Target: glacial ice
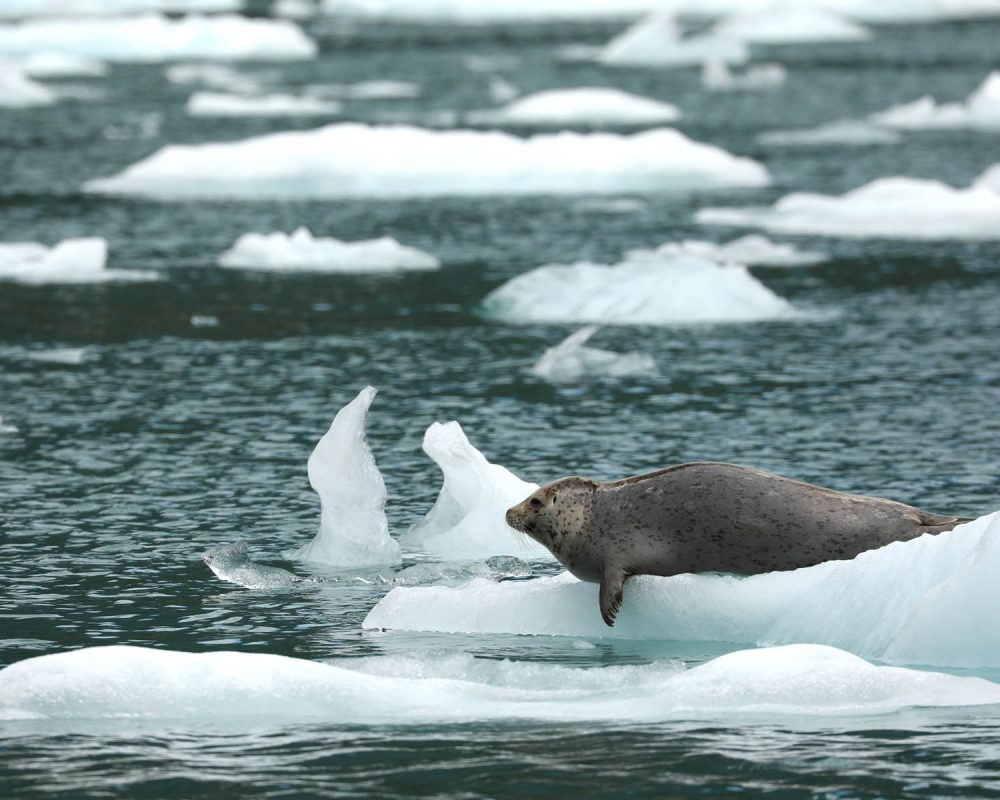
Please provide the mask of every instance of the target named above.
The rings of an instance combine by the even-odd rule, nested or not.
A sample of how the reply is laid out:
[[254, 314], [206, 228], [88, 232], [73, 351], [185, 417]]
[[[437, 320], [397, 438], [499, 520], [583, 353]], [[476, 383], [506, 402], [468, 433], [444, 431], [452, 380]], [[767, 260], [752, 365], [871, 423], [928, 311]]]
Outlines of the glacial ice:
[[687, 240], [680, 242], [669, 242], [651, 250], [635, 249], [626, 254], [627, 259], [634, 260], [669, 257], [680, 254], [689, 254], [721, 263], [733, 263], [748, 266], [762, 265], [791, 267], [812, 265], [827, 261], [829, 257], [824, 253], [800, 250], [791, 244], [773, 242], [762, 235], [750, 234], [723, 244], [697, 240]]
[[491, 0], [487, 3], [483, 0], [323, 0], [322, 10], [325, 15], [424, 23], [468, 23], [533, 22], [550, 20], [595, 19], [619, 19], [636, 17], [656, 7], [663, 0]]
[[787, 234], [808, 234], [852, 238], [895, 238], [919, 240], [977, 240], [1000, 239], [1000, 193], [989, 177], [988, 171], [968, 188], [957, 189], [937, 181], [899, 177], [881, 178], [838, 197], [804, 192], [787, 195], [770, 207], [726, 208], [709, 208], [697, 211], [696, 220], [706, 224], [749, 226]]
[[260, 81], [254, 76], [244, 74], [227, 65], [207, 63], [181, 63], [168, 66], [165, 71], [167, 80], [178, 85], [199, 85], [231, 93], [246, 94], [255, 94], [261, 91]]
[[51, 248], [37, 243], [24, 242], [0, 243], [0, 281], [7, 280], [29, 285], [151, 281], [159, 278], [158, 272], [150, 271], [106, 269], [107, 241], [100, 237], [88, 237], [76, 239], [68, 239]]
[[614, 38], [596, 54], [596, 61], [608, 66], [633, 67], [673, 67], [698, 66], [707, 61], [719, 61], [740, 65], [749, 59], [749, 50], [743, 41], [710, 33], [682, 38], [673, 16], [668, 13], [656, 12], [638, 22]]
[[525, 535], [515, 531], [506, 524], [504, 516], [507, 509], [523, 500], [539, 488], [537, 484], [525, 482], [500, 465], [490, 463], [470, 442], [458, 422], [435, 423], [427, 429], [423, 441], [423, 450], [441, 468], [443, 483], [436, 501], [427, 515], [400, 538], [407, 550], [416, 550], [450, 559], [471, 559], [497, 555], [508, 555], [530, 560], [553, 560], [548, 550]]
[[721, 148], [695, 142], [673, 129], [655, 129], [632, 135], [565, 132], [522, 138], [499, 132], [459, 130], [435, 131], [408, 126], [372, 126], [343, 122], [312, 130], [263, 135], [235, 142], [167, 146], [112, 177], [87, 182], [86, 189], [93, 192], [142, 195], [176, 199], [194, 197], [311, 197], [451, 195], [655, 192], [712, 188], [725, 186], [754, 187], [768, 185], [768, 170], [751, 159], [734, 156]]
[[656, 362], [647, 354], [639, 352], [621, 353], [586, 347], [585, 343], [599, 330], [598, 326], [587, 326], [571, 334], [558, 344], [545, 350], [541, 357], [530, 369], [531, 373], [553, 383], [573, 383], [597, 377], [619, 378], [628, 377], [643, 377], [658, 374]]
[[224, 581], [233, 583], [251, 589], [264, 589], [283, 588], [301, 582], [301, 578], [287, 570], [254, 562], [249, 557], [247, 541], [241, 540], [230, 544], [214, 548], [203, 554], [202, 559], [215, 575]]
[[185, 109], [189, 115], [196, 116], [248, 117], [255, 116], [296, 116], [335, 115], [341, 111], [340, 102], [319, 99], [315, 97], [284, 94], [273, 94], [252, 96], [205, 91], [199, 91], [189, 97]]
[[537, 322], [566, 323], [649, 324], [653, 325], [751, 322], [795, 317], [796, 312], [792, 305], [762, 284], [741, 265], [723, 265], [692, 254], [660, 255], [645, 250], [641, 258], [627, 258], [613, 267], [583, 261], [568, 265], [546, 265], [517, 276], [493, 291], [482, 301], [481, 312], [489, 318], [517, 324]]
[[958, 667], [1000, 667], [1000, 629], [992, 612], [997, 596], [996, 574], [1000, 566], [1000, 511], [935, 536], [929, 535], [864, 553], [851, 560], [826, 562], [809, 568], [744, 577], [706, 574], [669, 577], [641, 576], [626, 582], [624, 606], [613, 629], [605, 626], [598, 610], [598, 585], [580, 582], [567, 573], [518, 583], [489, 584], [478, 580], [458, 588], [393, 589], [368, 615], [363, 626], [403, 630], [525, 634], [770, 644], [812, 642], [835, 646], [865, 657], [898, 663]]
[[764, 9], [736, 15], [722, 20], [712, 29], [716, 35], [740, 40], [756, 44], [790, 44], [835, 41], [862, 41], [870, 38], [870, 32], [862, 26], [828, 10], [785, 2], [772, 5]]
[[211, 16], [192, 15], [175, 19], [156, 14], [102, 19], [45, 19], [0, 26], [0, 54], [25, 55], [40, 51], [56, 51], [61, 53], [123, 62], [156, 62], [186, 58], [201, 58], [213, 60], [256, 59], [273, 60], [306, 59], [316, 56], [317, 46], [295, 24], [285, 20], [253, 19], [235, 15]]
[[900, 140], [899, 134], [862, 120], [838, 120], [813, 128], [766, 131], [757, 137], [759, 143], [765, 145], [792, 146], [823, 146], [827, 145], [862, 146], [877, 144], [891, 144]]
[[937, 104], [934, 99], [928, 96], [871, 115], [869, 119], [877, 125], [901, 129], [949, 129], [962, 128], [992, 130], [1000, 130], [1000, 71], [993, 71], [983, 82], [964, 102]]
[[733, 73], [726, 61], [710, 60], [703, 63], [701, 75], [701, 86], [709, 91], [761, 91], [777, 88], [785, 82], [787, 75], [786, 67], [776, 63], [769, 63], [749, 66], [741, 73]]
[[420, 250], [402, 245], [391, 237], [352, 242], [346, 242], [332, 238], [314, 237], [306, 227], [300, 227], [290, 235], [279, 233], [266, 234], [248, 233], [241, 236], [233, 246], [219, 257], [218, 264], [223, 267], [272, 271], [303, 271], [357, 273], [391, 272], [414, 270], [433, 270], [440, 267], [440, 262], [434, 257]]
[[542, 91], [516, 100], [497, 111], [472, 112], [467, 116], [471, 123], [542, 126], [616, 126], [654, 125], [676, 121], [680, 116], [680, 111], [672, 104], [635, 95], [611, 88], [583, 87]]
[[403, 724], [517, 719], [652, 722], [673, 719], [726, 719], [734, 716], [789, 717], [836, 720], [844, 716], [883, 715], [914, 707], [968, 707], [1000, 704], [1000, 685], [981, 678], [875, 665], [835, 648], [808, 644], [733, 652], [686, 670], [675, 662], [588, 668], [542, 663], [473, 658], [470, 654], [432, 653], [320, 662], [268, 654], [229, 652], [192, 653], [122, 645], [91, 647], [25, 659], [0, 670], [0, 721], [44, 720], [65, 724], [80, 720], [172, 721], [327, 720], [343, 724]]
[[38, 52], [19, 58], [16, 63], [27, 76], [35, 78], [96, 77], [101, 77], [107, 74], [107, 65], [99, 60], [81, 56], [56, 52]]
[[390, 536], [384, 509], [387, 495], [384, 483], [366, 438], [365, 425], [369, 408], [376, 394], [376, 388], [369, 386], [361, 390], [356, 398], [337, 413], [327, 433], [320, 439], [308, 461], [309, 483], [320, 496], [321, 506], [320, 528], [314, 539], [291, 555], [294, 560], [319, 563], [338, 568], [350, 568], [398, 564], [401, 560], [400, 545]]
[[52, 105], [58, 100], [58, 94], [50, 88], [33, 80], [19, 64], [12, 62], [0, 60], [0, 107], [7, 108], [25, 108]]

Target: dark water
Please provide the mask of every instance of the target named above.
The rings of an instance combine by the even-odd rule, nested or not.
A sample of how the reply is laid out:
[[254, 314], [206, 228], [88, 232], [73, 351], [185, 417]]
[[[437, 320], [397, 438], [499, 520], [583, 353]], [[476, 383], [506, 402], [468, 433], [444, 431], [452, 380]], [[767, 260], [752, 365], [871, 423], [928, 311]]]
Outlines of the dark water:
[[[189, 89], [166, 83], [160, 66], [118, 66], [101, 82], [106, 99], [0, 113], [0, 215], [3, 239], [54, 242], [73, 235], [103, 235], [111, 242], [110, 267], [159, 269], [166, 279], [153, 284], [31, 288], [0, 282], [0, 415], [21, 432], [0, 437], [0, 663], [91, 645], [131, 644], [190, 651], [229, 649], [323, 659], [438, 649], [593, 667], [677, 657], [694, 664], [720, 652], [717, 645], [611, 642], [591, 652], [533, 637], [363, 634], [359, 624], [385, 588], [316, 586], [281, 592], [253, 592], [218, 581], [199, 559], [205, 548], [245, 537], [257, 558], [302, 571], [276, 558], [314, 535], [319, 507], [305, 477], [305, 460], [337, 409], [367, 383], [379, 386], [368, 435], [389, 489], [389, 526], [400, 533], [430, 508], [441, 477], [419, 446], [423, 431], [433, 420], [458, 419], [480, 450], [527, 480], [542, 482], [569, 473], [613, 478], [679, 461], [716, 459], [746, 463], [838, 489], [885, 495], [933, 509], [974, 516], [1000, 508], [1000, 243], [800, 240], [835, 257], [819, 268], [754, 270], [772, 290], [816, 314], [804, 321], [680, 328], [606, 328], [595, 339], [602, 348], [650, 352], [660, 376], [555, 388], [525, 373], [536, 358], [574, 326], [504, 325], [475, 316], [481, 297], [508, 278], [545, 262], [590, 259], [612, 264], [624, 250], [692, 236], [727, 241], [734, 231], [694, 226], [692, 212], [707, 205], [763, 203], [794, 189], [840, 192], [893, 173], [965, 184], [1000, 158], [998, 136], [960, 132], [912, 134], [893, 146], [764, 149], [753, 142], [757, 132], [858, 116], [927, 93], [942, 99], [962, 99], [999, 63], [1000, 22], [881, 29], [872, 43], [770, 49], [765, 56], [788, 64], [789, 82], [774, 94], [705, 95], [694, 71], [607, 71], [553, 60], [557, 44], [606, 40], [617, 28], [601, 25], [449, 30], [371, 26], [323, 32], [323, 54], [314, 63], [246, 66], [272, 75], [276, 87], [377, 78], [415, 79], [425, 90], [422, 100], [353, 103], [348, 118], [489, 106], [486, 77], [466, 70], [466, 56], [514, 54], [518, 64], [501, 72], [524, 90], [607, 84], [677, 103], [688, 135], [764, 161], [775, 179], [772, 189], [649, 197], [641, 211], [618, 215], [586, 213], [573, 197], [362, 201], [165, 203], [85, 196], [82, 181], [111, 174], [167, 143], [219, 140], [319, 123], [307, 120], [194, 120], [182, 112]], [[250, 723], [243, 730], [125, 723], [72, 730], [10, 722], [0, 724], [0, 766], [4, 796], [426, 796], [430, 797], [709, 796], [737, 793], [792, 797], [1000, 797], [1000, 725], [994, 713], [910, 711], [875, 720], [588, 725], [506, 723], [394, 728]], [[351, 239], [390, 235], [442, 258], [441, 272], [393, 277], [281, 276], [218, 270], [214, 259], [244, 231], [290, 230], [303, 223], [319, 234]], [[86, 347], [80, 366], [30, 361], [31, 350]], [[163, 115], [155, 135], [141, 134], [145, 114]], [[217, 316], [218, 327], [193, 327], [191, 315]]]

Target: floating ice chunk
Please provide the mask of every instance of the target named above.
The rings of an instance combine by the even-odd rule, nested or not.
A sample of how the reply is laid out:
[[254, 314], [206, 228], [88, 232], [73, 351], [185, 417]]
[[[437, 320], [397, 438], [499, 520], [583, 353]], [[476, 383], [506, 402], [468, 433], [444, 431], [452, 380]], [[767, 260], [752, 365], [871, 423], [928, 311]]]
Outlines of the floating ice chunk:
[[308, 460], [308, 471], [310, 483], [321, 499], [321, 524], [315, 539], [292, 554], [294, 560], [320, 563], [339, 568], [349, 568], [398, 564], [401, 560], [400, 545], [390, 536], [384, 509], [386, 498], [385, 485], [366, 439], [365, 426], [369, 407], [376, 394], [376, 388], [368, 386], [338, 412], [326, 434], [322, 437]]
[[228, 92], [244, 94], [257, 94], [260, 90], [260, 82], [254, 77], [243, 74], [229, 66], [220, 64], [185, 63], [170, 65], [164, 72], [169, 82], [181, 85], [200, 85]]
[[201, 58], [214, 60], [255, 59], [285, 60], [313, 58], [318, 48], [293, 22], [285, 20], [252, 19], [234, 15], [207, 17], [195, 15], [174, 19], [154, 14], [144, 16], [101, 19], [61, 19], [29, 21], [18, 24], [0, 26], [0, 54], [29, 54], [40, 51], [51, 51], [115, 61], [156, 62], [184, 58]]
[[352, 84], [317, 84], [307, 87], [306, 93], [312, 96], [342, 99], [367, 100], [383, 100], [412, 99], [421, 96], [421, 88], [419, 84], [407, 81], [384, 79], [357, 82]]
[[792, 305], [762, 284], [741, 265], [723, 265], [691, 254], [661, 255], [644, 253], [642, 258], [624, 260], [613, 267], [581, 261], [570, 265], [546, 265], [517, 276], [489, 294], [480, 305], [485, 317], [518, 324], [535, 322], [633, 324], [674, 324], [751, 322], [795, 317], [796, 312]]
[[876, 126], [862, 120], [838, 120], [809, 129], [799, 129], [768, 131], [761, 134], [756, 138], [762, 145], [796, 146], [822, 146], [829, 145], [862, 146], [877, 144], [890, 144], [900, 141], [900, 136], [896, 132]]
[[729, 208], [709, 208], [697, 212], [695, 219], [701, 223], [757, 227], [780, 233], [819, 235], [852, 238], [893, 238], [923, 240], [971, 240], [1000, 239], [1000, 194], [989, 184], [989, 171], [969, 188], [957, 189], [937, 181], [895, 177], [879, 179], [840, 196], [793, 192], [769, 207]]
[[590, 125], [595, 126], [615, 126], [653, 125], [676, 121], [680, 116], [680, 111], [674, 105], [610, 88], [581, 87], [572, 89], [542, 91], [514, 101], [498, 111], [473, 112], [468, 115], [469, 122], [496, 124], [542, 126]]
[[929, 96], [870, 115], [870, 120], [878, 125], [902, 129], [931, 129], [964, 128], [992, 130], [1000, 129], [1000, 70], [991, 73], [975, 91], [971, 93], [964, 103], [946, 103], [939, 105]]
[[31, 360], [43, 363], [56, 364], [70, 366], [77, 366], [82, 364], [86, 358], [88, 352], [86, 348], [57, 348], [55, 349], [36, 350], [27, 353], [27, 357]]
[[31, 54], [18, 60], [18, 64], [25, 74], [33, 78], [92, 77], [101, 77], [107, 74], [107, 65], [99, 60], [75, 55], [56, 52], [42, 52]]
[[4, 0], [0, 5], [0, 18], [13, 19], [32, 17], [74, 17], [85, 16], [108, 17], [157, 11], [167, 13], [212, 12], [227, 12], [238, 11], [242, 8], [243, 0]]
[[585, 347], [585, 343], [597, 332], [599, 326], [587, 326], [575, 332], [554, 347], [548, 348], [530, 370], [532, 374], [554, 383], [570, 383], [597, 377], [617, 378], [656, 375], [658, 370], [651, 356], [637, 352], [620, 353]]
[[400, 538], [405, 547], [451, 559], [469, 559], [495, 555], [510, 555], [533, 560], [551, 560], [552, 556], [547, 549], [506, 525], [505, 510], [531, 495], [539, 485], [522, 481], [502, 466], [490, 463], [469, 441], [458, 422], [452, 421], [445, 423], [433, 423], [426, 432], [423, 441], [423, 448], [443, 472], [443, 484], [434, 505], [425, 517]]
[[200, 328], [207, 327], [217, 327], [219, 324], [219, 320], [216, 316], [210, 315], [192, 315], [190, 318], [190, 323], [192, 327]]
[[33, 80], [19, 63], [0, 61], [0, 107], [9, 108], [25, 108], [52, 105], [57, 101], [58, 95], [54, 90]]
[[35, 243], [0, 243], [0, 281], [7, 280], [27, 284], [64, 284], [99, 283], [121, 281], [150, 281], [159, 279], [158, 273], [150, 271], [106, 269], [107, 241], [100, 237], [89, 237], [77, 239], [68, 239], [51, 248]]
[[323, 100], [313, 97], [278, 94], [250, 96], [203, 91], [194, 93], [188, 100], [186, 106], [187, 113], [193, 116], [227, 116], [234, 117], [257, 116], [285, 116], [336, 115], [341, 109], [341, 104], [335, 101]]
[[19, 432], [19, 429], [15, 426], [4, 423], [2, 415], [0, 417], [0, 434], [14, 434]]
[[303, 580], [289, 571], [276, 567], [258, 564], [250, 559], [247, 542], [242, 540], [231, 544], [215, 548], [203, 554], [202, 559], [219, 579], [251, 589], [285, 588]]
[[774, 89], [782, 85], [787, 78], [787, 71], [781, 64], [771, 63], [749, 66], [740, 74], [734, 74], [725, 61], [712, 60], [704, 62], [701, 74], [701, 85], [709, 91], [754, 91]]
[[750, 51], [742, 40], [710, 33], [682, 38], [672, 15], [657, 12], [640, 21], [609, 42], [596, 56], [597, 61], [609, 66], [636, 67], [671, 67], [696, 66], [708, 61], [717, 61], [738, 64], [748, 61]]
[[734, 263], [749, 266], [761, 265], [793, 267], [811, 265], [827, 261], [829, 257], [823, 253], [798, 250], [794, 245], [773, 242], [763, 236], [751, 234], [724, 244], [693, 240], [666, 243], [653, 250], [633, 250], [628, 252], [626, 257], [630, 260], [665, 258], [681, 254], [688, 254], [722, 263]]
[[520, 96], [521, 92], [515, 85], [500, 76], [495, 75], [490, 77], [489, 86], [489, 92], [492, 100], [499, 103], [508, 103]]
[[862, 41], [870, 38], [870, 32], [863, 26], [821, 8], [805, 6], [786, 2], [769, 6], [765, 9], [737, 15], [719, 22], [713, 29], [716, 35], [758, 44], [787, 44], [832, 41]]
[[308, 20], [315, 16], [319, 13], [319, 9], [316, 3], [311, 0], [276, 0], [271, 5], [270, 9], [273, 16], [282, 17], [297, 20]]
[[673, 129], [656, 129], [632, 135], [563, 133], [522, 138], [494, 131], [435, 131], [407, 126], [376, 127], [351, 123], [330, 125], [316, 130], [271, 134], [229, 143], [167, 146], [112, 177], [88, 182], [87, 191], [116, 194], [138, 194], [165, 198], [212, 197], [316, 197], [590, 193], [601, 194], [634, 191], [658, 192], [732, 186], [765, 186], [770, 179], [766, 168], [751, 159], [737, 157], [717, 147], [695, 142]]
[[404, 246], [391, 237], [353, 242], [346, 242], [331, 238], [315, 238], [307, 228], [300, 227], [290, 235], [279, 233], [268, 234], [250, 233], [242, 235], [231, 248], [220, 256], [218, 263], [224, 267], [273, 271], [307, 271], [357, 273], [390, 272], [413, 270], [433, 270], [440, 267], [440, 262], [434, 257], [417, 249]]
[[369, 614], [363, 626], [395, 629], [709, 641], [775, 643], [810, 641], [833, 645], [866, 657], [900, 663], [1000, 668], [1000, 629], [990, 613], [997, 600], [996, 570], [1000, 569], [1000, 511], [956, 527], [952, 532], [922, 537], [860, 554], [853, 560], [828, 562], [809, 568], [744, 577], [718, 575], [643, 576], [628, 580], [622, 613], [611, 630], [603, 624], [597, 606], [597, 585], [578, 581], [567, 573], [514, 584], [487, 584], [479, 580], [455, 589], [394, 589]]
[[323, 0], [322, 9], [324, 14], [336, 16], [428, 23], [470, 23], [529, 22], [566, 19], [625, 19], [639, 16], [658, 6], [663, 0], [492, 0], [488, 2], [481, 0]]

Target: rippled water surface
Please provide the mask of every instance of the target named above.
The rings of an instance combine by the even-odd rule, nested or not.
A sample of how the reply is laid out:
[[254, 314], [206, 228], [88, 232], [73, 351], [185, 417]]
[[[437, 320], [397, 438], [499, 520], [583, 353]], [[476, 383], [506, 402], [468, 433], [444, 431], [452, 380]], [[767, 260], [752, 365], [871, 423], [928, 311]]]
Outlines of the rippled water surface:
[[[584, 650], [556, 637], [362, 632], [361, 620], [388, 588], [383, 583], [302, 583], [281, 591], [251, 591], [219, 581], [200, 560], [206, 548], [244, 538], [256, 559], [307, 574], [282, 556], [315, 534], [319, 504], [306, 479], [305, 460], [337, 410], [368, 383], [379, 387], [367, 430], [389, 492], [389, 527], [402, 533], [429, 509], [440, 485], [440, 472], [419, 448], [423, 431], [434, 420], [457, 419], [488, 458], [537, 483], [574, 473], [610, 479], [677, 462], [710, 459], [741, 462], [842, 490], [883, 495], [943, 512], [975, 516], [1000, 508], [1000, 243], [800, 240], [834, 256], [828, 264], [804, 269], [755, 268], [754, 275], [807, 313], [795, 321], [688, 327], [605, 328], [594, 345], [650, 353], [659, 375], [555, 387], [526, 373], [541, 353], [575, 327], [494, 323], [477, 316], [477, 303], [500, 283], [539, 264], [587, 259], [613, 264], [625, 250], [693, 236], [727, 241], [735, 231], [694, 225], [698, 207], [770, 202], [791, 190], [841, 192], [894, 173], [966, 184], [1000, 157], [997, 135], [950, 132], [906, 135], [898, 145], [782, 149], [757, 146], [756, 133], [865, 114], [926, 93], [942, 99], [962, 99], [999, 61], [1000, 22], [880, 29], [873, 43], [774, 48], [766, 56], [788, 64], [788, 84], [772, 94], [706, 95], [694, 70], [613, 72], [553, 60], [557, 44], [605, 41], [615, 24], [415, 30], [385, 25], [316, 29], [324, 50], [313, 63], [245, 66], [291, 86], [378, 77], [417, 80], [425, 92], [421, 100], [355, 102], [345, 115], [362, 121], [490, 105], [486, 77], [464, 67], [468, 54], [516, 56], [503, 75], [526, 90], [608, 84], [677, 103], [685, 133], [765, 163], [775, 179], [770, 189], [653, 196], [628, 213], [595, 213], [577, 197], [173, 203], [83, 195], [83, 181], [111, 174], [167, 143], [211, 141], [316, 124], [308, 120], [194, 119], [183, 114], [188, 89], [165, 82], [162, 65], [113, 67], [102, 99], [63, 102], [51, 108], [0, 112], [0, 239], [51, 242], [81, 234], [107, 237], [112, 267], [160, 270], [165, 280], [146, 284], [67, 287], [0, 284], [0, 416], [20, 432], [0, 435], [0, 664], [92, 644], [132, 644], [192, 652], [226, 649], [320, 659], [448, 651], [590, 668], [676, 659], [697, 664], [733, 646], [612, 641]], [[5, 796], [429, 796], [433, 797], [714, 796], [738, 792], [790, 797], [1000, 797], [1000, 723], [995, 711], [908, 711], [877, 718], [695, 721], [657, 725], [510, 723], [359, 727], [330, 724], [216, 726], [208, 707], [204, 723], [0, 723], [0, 764]], [[440, 272], [384, 277], [288, 276], [219, 270], [215, 258], [245, 231], [291, 230], [299, 225], [346, 240], [390, 235], [441, 258]], [[37, 362], [33, 350], [85, 347], [80, 364]], [[217, 327], [193, 327], [194, 315], [217, 317]], [[158, 130], [142, 132], [148, 114], [162, 115]]]

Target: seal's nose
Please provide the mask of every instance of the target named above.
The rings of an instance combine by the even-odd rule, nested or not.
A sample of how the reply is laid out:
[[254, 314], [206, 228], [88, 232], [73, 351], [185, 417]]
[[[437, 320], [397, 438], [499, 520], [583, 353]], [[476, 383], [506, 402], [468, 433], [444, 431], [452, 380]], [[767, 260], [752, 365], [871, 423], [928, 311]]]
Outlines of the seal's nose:
[[514, 527], [516, 520], [516, 506], [511, 508], [506, 511], [505, 518], [506, 522], [509, 526]]

